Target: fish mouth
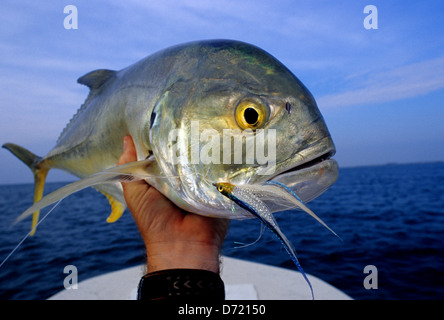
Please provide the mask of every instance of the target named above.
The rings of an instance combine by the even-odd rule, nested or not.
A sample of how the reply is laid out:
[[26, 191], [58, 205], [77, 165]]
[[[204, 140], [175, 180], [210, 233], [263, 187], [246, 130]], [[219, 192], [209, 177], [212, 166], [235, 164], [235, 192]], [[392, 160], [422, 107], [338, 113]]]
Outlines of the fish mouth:
[[277, 175], [273, 176], [270, 180], [272, 180], [279, 176], [292, 172], [294, 172], [306, 169], [317, 165], [324, 161], [331, 159], [335, 153], [335, 150], [331, 150], [313, 159], [308, 161], [301, 164], [298, 164], [282, 172], [281, 172]]
[[[301, 163], [300, 161], [294, 165], [280, 172], [268, 180], [276, 181], [285, 185], [298, 195], [303, 202], [306, 203], [314, 199], [320, 195], [336, 182], [339, 170], [337, 162], [332, 158], [335, 153], [335, 147], [329, 138], [328, 144], [326, 149], [324, 143], [324, 151], [319, 155]], [[316, 147], [311, 150], [305, 149], [306, 153], [317, 154], [313, 151]], [[321, 149], [323, 147], [318, 145]]]

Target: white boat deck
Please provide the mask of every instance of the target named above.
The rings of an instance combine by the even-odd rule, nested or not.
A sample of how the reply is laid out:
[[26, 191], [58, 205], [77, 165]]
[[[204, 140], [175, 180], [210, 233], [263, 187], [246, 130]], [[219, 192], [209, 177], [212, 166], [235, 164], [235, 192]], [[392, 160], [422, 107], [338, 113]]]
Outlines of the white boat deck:
[[[300, 273], [296, 271], [227, 257], [223, 257], [221, 276], [225, 284], [226, 300], [312, 300], [311, 292], [307, 283]], [[141, 277], [144, 273], [144, 266], [136, 266], [95, 277], [80, 282], [77, 289], [66, 289], [49, 298], [54, 300], [136, 300], [137, 286]], [[306, 274], [313, 287], [315, 299], [320, 300], [348, 300], [352, 298], [319, 278]]]

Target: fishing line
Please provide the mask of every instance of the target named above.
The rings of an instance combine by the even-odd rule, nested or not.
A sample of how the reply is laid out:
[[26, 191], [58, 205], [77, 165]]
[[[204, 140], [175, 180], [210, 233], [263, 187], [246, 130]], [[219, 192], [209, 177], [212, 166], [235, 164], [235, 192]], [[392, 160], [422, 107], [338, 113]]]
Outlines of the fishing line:
[[0, 269], [5, 263], [15, 252], [23, 243], [32, 233], [46, 218], [60, 203], [60, 202], [65, 198], [61, 199], [43, 216], [31, 230], [29, 233], [25, 235], [25, 236], [17, 245], [8, 255], [0, 264]]
[[239, 246], [234, 247], [234, 249], [236, 249], [245, 248], [253, 245], [257, 243], [262, 237], [264, 231], [266, 227], [260, 220], [260, 223], [261, 225], [259, 237], [253, 242], [248, 244], [240, 242], [234, 241], [234, 245], [235, 244], [241, 245]]

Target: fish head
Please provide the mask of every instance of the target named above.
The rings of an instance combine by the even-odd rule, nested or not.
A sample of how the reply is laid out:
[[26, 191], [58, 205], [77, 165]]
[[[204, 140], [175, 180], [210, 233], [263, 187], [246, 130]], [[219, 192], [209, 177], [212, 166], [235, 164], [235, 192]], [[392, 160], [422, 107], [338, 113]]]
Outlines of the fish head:
[[228, 41], [208, 41], [194, 44], [183, 49], [182, 56], [186, 57], [187, 64], [181, 66], [154, 108], [150, 126], [150, 143], [162, 173], [169, 180], [148, 181], [183, 208], [202, 215], [225, 217], [229, 215], [239, 218], [231, 209], [232, 203], [215, 188], [215, 183], [228, 182], [234, 185], [253, 184], [262, 184], [270, 180], [279, 181], [295, 191], [304, 202], [312, 200], [334, 183], [338, 173], [337, 163], [331, 158], [335, 153], [335, 147], [327, 127], [312, 95], [293, 73], [275, 58], [260, 48], [242, 42]]

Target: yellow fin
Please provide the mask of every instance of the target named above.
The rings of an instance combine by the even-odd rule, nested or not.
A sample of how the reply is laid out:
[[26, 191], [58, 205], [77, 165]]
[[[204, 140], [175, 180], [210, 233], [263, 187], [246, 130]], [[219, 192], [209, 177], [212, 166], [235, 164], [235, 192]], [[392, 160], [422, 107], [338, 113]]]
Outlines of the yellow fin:
[[108, 200], [110, 205], [111, 205], [111, 213], [107, 219], [106, 222], [111, 223], [116, 222], [122, 215], [126, 208], [126, 205], [123, 204], [119, 201], [115, 199], [111, 196], [103, 192], [100, 192], [105, 195]]
[[[11, 143], [5, 143], [2, 147], [8, 150], [25, 164], [32, 170], [34, 177], [34, 204], [42, 199], [46, 177], [50, 167], [45, 160], [26, 149], [18, 145]], [[33, 212], [32, 225], [30, 235], [34, 235], [38, 223], [40, 210]]]
[[[40, 169], [36, 169], [34, 172], [34, 178], [35, 182], [34, 187], [34, 197], [33, 202], [35, 203], [41, 200], [42, 198], [43, 193], [45, 184], [46, 177], [49, 170], [50, 169], [44, 168]], [[34, 235], [36, 230], [37, 222], [38, 224], [40, 210], [33, 212], [31, 231], [30, 236]]]

